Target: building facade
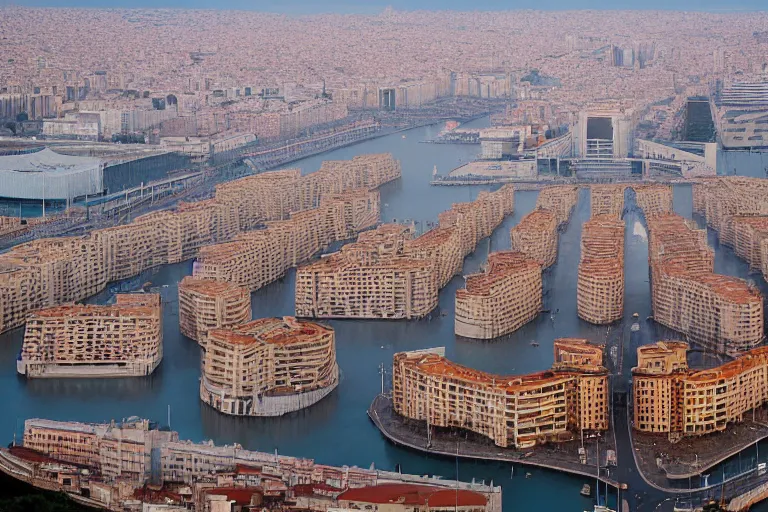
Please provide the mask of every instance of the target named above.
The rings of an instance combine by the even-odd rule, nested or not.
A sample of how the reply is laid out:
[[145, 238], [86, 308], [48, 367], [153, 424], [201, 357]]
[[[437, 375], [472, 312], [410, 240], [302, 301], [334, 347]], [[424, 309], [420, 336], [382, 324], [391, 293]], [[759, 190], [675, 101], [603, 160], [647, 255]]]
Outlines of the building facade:
[[661, 341], [656, 344], [638, 347], [638, 366], [632, 369], [633, 380], [634, 428], [640, 432], [663, 433], [686, 436], [701, 435], [726, 430], [728, 425], [742, 421], [746, 414], [768, 402], [768, 348], [762, 347], [750, 350], [733, 360], [712, 369], [696, 371], [688, 368], [686, 357], [688, 343]]
[[444, 358], [444, 349], [432, 349], [394, 354], [392, 405], [398, 414], [414, 420], [427, 421], [429, 425], [467, 429], [489, 438], [499, 447], [530, 448], [540, 443], [570, 440], [580, 430], [602, 431], [608, 429], [608, 390], [607, 371], [602, 365], [602, 348], [579, 339], [555, 339], [555, 362], [551, 370], [528, 375], [512, 376], [492, 375], [459, 365]]
[[27, 321], [21, 355], [17, 363], [18, 372], [30, 378], [143, 376], [152, 373], [159, 364], [163, 356], [161, 300], [159, 294], [119, 294], [115, 305], [106, 306], [92, 305], [68, 305], [42, 309], [30, 315]]
[[230, 327], [251, 321], [251, 306], [250, 293], [248, 289], [224, 282], [196, 278], [191, 276], [186, 276], [179, 284], [178, 288], [179, 298], [179, 321], [181, 333], [199, 343], [205, 347], [207, 333], [210, 329]]
[[524, 254], [510, 251], [502, 251], [489, 254], [486, 272], [467, 276], [465, 288], [456, 291], [455, 306], [455, 333], [460, 336], [481, 339], [491, 339], [511, 333], [535, 318], [541, 312], [543, 301], [541, 265]]
[[334, 329], [315, 323], [298, 320], [292, 317], [261, 319], [227, 328], [209, 330], [200, 388], [201, 400], [222, 413], [243, 416], [277, 416], [310, 406], [329, 394], [338, 385], [339, 371], [336, 361]]
[[578, 269], [577, 292], [577, 313], [580, 318], [594, 324], [609, 324], [623, 317], [624, 303], [624, 222], [611, 215], [599, 215], [584, 223], [581, 244], [581, 259]]

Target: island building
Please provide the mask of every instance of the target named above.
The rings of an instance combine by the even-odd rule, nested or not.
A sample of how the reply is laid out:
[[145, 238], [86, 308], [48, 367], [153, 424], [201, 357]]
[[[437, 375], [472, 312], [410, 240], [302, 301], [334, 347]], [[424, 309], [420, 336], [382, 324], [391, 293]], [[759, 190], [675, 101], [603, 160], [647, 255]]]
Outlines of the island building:
[[591, 216], [594, 217], [608, 215], [617, 219], [621, 218], [624, 207], [624, 200], [626, 185], [618, 184], [600, 184], [590, 186], [591, 206]]
[[513, 251], [524, 253], [541, 264], [543, 270], [556, 263], [557, 257], [559, 232], [567, 223], [578, 200], [578, 188], [574, 186], [543, 187], [539, 193], [535, 209], [524, 217], [510, 232], [511, 246]]
[[64, 492], [80, 504], [116, 512], [134, 511], [187, 510], [210, 512], [248, 509], [281, 506], [316, 512], [359, 507], [381, 507], [401, 512], [455, 509], [456, 503], [463, 512], [501, 512], [501, 487], [496, 486], [349, 466], [336, 467], [319, 464], [312, 460], [247, 450], [238, 445], [215, 446], [212, 442], [195, 443], [180, 440], [177, 432], [143, 419], [132, 417], [122, 421], [100, 424], [28, 419], [24, 425], [23, 445], [0, 449], [0, 470], [9, 476], [42, 489]]
[[118, 294], [114, 305], [65, 305], [42, 309], [28, 316], [22, 349], [17, 364], [17, 372], [31, 378], [90, 377], [124, 377], [150, 375], [159, 364], [163, 357], [161, 299], [159, 294]]
[[753, 348], [763, 340], [764, 319], [763, 298], [757, 288], [741, 279], [714, 273], [714, 252], [708, 247], [706, 231], [695, 229], [693, 223], [675, 214], [666, 214], [648, 218], [649, 236], [649, 253], [653, 314], [655, 321], [686, 335], [690, 341], [723, 353], [736, 353]]
[[494, 375], [462, 366], [445, 359], [443, 348], [396, 353], [394, 357], [392, 398], [394, 410], [402, 416], [434, 426], [467, 429], [487, 437], [500, 447], [530, 448], [542, 443], [568, 441], [581, 431], [597, 432], [608, 429], [608, 371], [602, 366], [603, 354], [602, 347], [589, 344], [585, 339], [555, 339], [554, 348], [555, 361], [551, 370], [526, 375], [510, 376]]
[[564, 185], [562, 186], [555, 186], [545, 187], [541, 189], [537, 198], [536, 207], [550, 211], [554, 214], [559, 228], [563, 227], [570, 219], [572, 212], [578, 201], [579, 195], [579, 190], [577, 186]]
[[768, 201], [766, 197], [768, 190], [762, 178], [752, 178], [729, 176], [707, 179], [700, 179], [693, 187], [693, 206], [696, 213], [705, 217], [708, 225], [717, 231], [720, 243], [733, 248], [734, 252], [749, 263], [751, 270], [760, 270], [765, 278], [768, 274]]
[[511, 333], [535, 318], [542, 309], [543, 300], [542, 273], [540, 264], [523, 253], [508, 251], [490, 253], [485, 272], [467, 276], [465, 288], [456, 291], [455, 306], [455, 334], [468, 338], [491, 339]]
[[481, 192], [474, 202], [454, 204], [450, 210], [439, 215], [439, 227], [429, 231], [414, 239], [413, 230], [397, 225], [384, 225], [359, 237], [358, 242], [344, 246], [340, 251], [310, 264], [302, 266], [297, 270], [295, 300], [296, 315], [300, 317], [413, 319], [426, 316], [437, 307], [439, 289], [460, 271], [465, 256], [474, 249], [478, 241], [488, 236], [514, 208], [514, 189], [509, 186], [505, 186], [494, 192]]
[[643, 212], [646, 219], [658, 215], [668, 214], [673, 212], [673, 194], [671, 186], [665, 185], [649, 185], [633, 185], [632, 188], [635, 193], [636, 202], [638, 206]]
[[578, 269], [577, 294], [577, 312], [579, 317], [588, 322], [599, 325], [611, 323], [622, 318], [624, 306], [624, 223], [613, 215], [607, 214], [595, 216], [583, 225], [581, 244], [581, 259]]
[[637, 347], [637, 366], [632, 369], [634, 413], [634, 428], [639, 432], [666, 433], [674, 437], [700, 435], [726, 430], [728, 425], [742, 421], [749, 412], [764, 405], [768, 400], [768, 347], [761, 347], [745, 352], [735, 359], [717, 367], [705, 370], [693, 370], [688, 367], [686, 356], [689, 345], [679, 341], [660, 341], [654, 344]]
[[352, 238], [355, 234], [376, 224], [379, 219], [379, 191], [354, 190], [324, 198], [318, 208], [292, 213], [288, 219], [267, 222], [265, 228], [241, 233], [233, 241], [204, 247], [194, 264], [193, 275], [198, 278], [225, 281], [254, 291], [282, 277], [288, 269], [310, 259], [332, 243]]
[[209, 330], [202, 371], [200, 394], [202, 401], [222, 413], [241, 416], [278, 416], [311, 406], [329, 394], [338, 385], [339, 371], [336, 358], [334, 329], [323, 325], [290, 317], [260, 319], [234, 326]]
[[196, 341], [204, 348], [208, 331], [217, 328], [226, 328], [245, 323], [251, 320], [251, 299], [249, 290], [230, 283], [186, 276], [178, 285], [179, 315], [180, 330], [182, 334]]
[[[23, 325], [27, 314], [39, 309], [82, 300], [104, 289], [108, 282], [131, 277], [156, 266], [188, 260], [196, 256], [203, 246], [231, 241], [239, 233], [257, 228], [270, 221], [284, 221], [273, 226], [276, 237], [269, 242], [276, 259], [292, 261], [318, 251], [324, 244], [353, 237], [359, 231], [378, 223], [379, 197], [375, 187], [400, 176], [400, 164], [389, 155], [364, 155], [348, 161], [330, 163], [318, 172], [303, 176], [297, 171], [268, 172], [219, 185], [213, 199], [191, 203], [182, 203], [173, 210], [156, 211], [139, 217], [128, 224], [92, 231], [86, 236], [39, 239], [16, 246], [0, 256], [0, 333]], [[299, 238], [289, 235], [295, 227], [306, 230]], [[274, 271], [273, 275], [279, 276], [283, 271]]]
[[558, 242], [558, 225], [557, 218], [554, 213], [548, 210], [537, 208], [522, 218], [518, 224], [511, 229], [510, 234], [512, 250], [526, 254], [541, 265], [545, 269], [554, 264], [557, 258]]

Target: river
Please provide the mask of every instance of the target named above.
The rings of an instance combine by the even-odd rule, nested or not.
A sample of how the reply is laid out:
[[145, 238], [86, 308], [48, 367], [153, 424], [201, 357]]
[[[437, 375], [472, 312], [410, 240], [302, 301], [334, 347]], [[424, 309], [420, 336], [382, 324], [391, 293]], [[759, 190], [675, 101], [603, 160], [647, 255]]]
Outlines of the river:
[[[382, 385], [378, 369], [382, 362], [390, 373], [392, 356], [397, 351], [445, 345], [448, 358], [475, 368], [504, 374], [529, 373], [551, 367], [553, 340], [558, 337], [583, 337], [602, 342], [608, 329], [589, 325], [576, 316], [576, 268], [580, 254], [581, 224], [589, 218], [589, 193], [585, 190], [560, 241], [558, 261], [545, 275], [545, 308], [557, 313], [553, 320], [546, 314], [507, 337], [490, 342], [458, 340], [453, 333], [454, 293], [464, 282], [458, 275], [440, 292], [439, 313], [420, 321], [331, 321], [336, 333], [338, 361], [343, 374], [341, 385], [330, 396], [308, 409], [276, 419], [232, 418], [215, 412], [199, 401], [200, 350], [195, 342], [180, 335], [178, 325], [177, 282], [191, 272], [192, 262], [167, 266], [138, 277], [125, 286], [136, 287], [147, 281], [160, 288], [164, 299], [164, 360], [155, 373], [147, 378], [100, 380], [27, 380], [15, 373], [15, 362], [24, 332], [20, 329], [0, 336], [0, 388], [4, 397], [0, 426], [0, 439], [10, 441], [15, 433], [20, 436], [24, 419], [32, 417], [85, 421], [106, 421], [135, 415], [170, 424], [183, 438], [198, 441], [210, 439], [219, 444], [236, 442], [247, 448], [312, 458], [321, 463], [392, 469], [399, 463], [403, 472], [442, 475], [447, 478], [476, 479], [503, 485], [504, 511], [533, 510], [583, 511], [592, 508], [593, 500], [578, 495], [586, 479], [544, 470], [515, 468], [514, 477], [508, 464], [445, 460], [399, 448], [387, 443], [366, 416], [366, 409]], [[382, 187], [382, 221], [412, 219], [426, 225], [455, 202], [472, 200], [483, 187], [430, 187], [433, 165], [443, 174], [476, 156], [478, 146], [422, 144], [418, 141], [435, 137], [442, 126], [422, 127], [349, 146], [290, 164], [308, 173], [317, 170], [324, 159], [348, 159], [362, 153], [390, 152], [402, 162], [403, 178]], [[644, 319], [650, 312], [647, 254], [647, 239], [641, 219], [633, 213], [627, 217], [626, 276], [626, 315], [638, 312]], [[510, 248], [509, 229], [534, 207], [537, 193], [520, 191], [515, 195], [515, 212], [464, 261], [464, 275], [479, 270], [489, 251]], [[293, 315], [294, 270], [280, 280], [252, 294], [254, 317]], [[729, 250], [716, 246], [717, 271], [745, 277], [748, 267]], [[675, 209], [682, 215], [692, 217], [690, 186], [675, 188]], [[104, 302], [118, 288], [114, 286], [88, 302]], [[488, 117], [465, 125], [480, 127], [488, 125]], [[628, 347], [627, 357], [634, 358], [634, 347]], [[764, 286], [761, 276], [752, 276]]]

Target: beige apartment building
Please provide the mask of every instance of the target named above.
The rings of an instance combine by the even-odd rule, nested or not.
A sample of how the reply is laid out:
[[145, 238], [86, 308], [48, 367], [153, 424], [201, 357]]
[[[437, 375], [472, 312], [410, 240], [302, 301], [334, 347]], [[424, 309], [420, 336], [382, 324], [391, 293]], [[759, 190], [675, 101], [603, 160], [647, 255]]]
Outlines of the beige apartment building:
[[577, 186], [564, 185], [558, 186], [545, 187], [541, 189], [537, 198], [536, 207], [550, 211], [555, 216], [558, 228], [569, 221], [572, 212], [578, 201], [579, 195], [579, 190]]
[[646, 219], [658, 215], [667, 214], [673, 212], [673, 195], [671, 186], [665, 185], [633, 185], [633, 189], [636, 195], [636, 202], [645, 215]]
[[579, 317], [588, 322], [599, 325], [611, 323], [623, 317], [624, 300], [624, 223], [613, 215], [608, 214], [595, 216], [583, 225], [581, 245], [581, 259], [578, 269], [577, 292], [577, 312]]
[[745, 352], [734, 360], [712, 369], [696, 371], [688, 368], [686, 357], [688, 345], [682, 342], [662, 341], [638, 348], [638, 365], [632, 371], [633, 376], [634, 428], [639, 431], [665, 433], [687, 436], [704, 434], [726, 430], [729, 424], [740, 422], [752, 410], [762, 406], [768, 401], [768, 348], [762, 347]]
[[[204, 247], [232, 240], [239, 233], [261, 227], [267, 222], [269, 257], [277, 261], [278, 267], [267, 271], [265, 277], [248, 277], [254, 289], [282, 275], [286, 261], [293, 267], [333, 241], [347, 239], [379, 222], [379, 195], [375, 188], [400, 176], [400, 163], [388, 154], [358, 156], [351, 160], [330, 163], [318, 172], [302, 177], [297, 170], [269, 172], [220, 185], [213, 199], [189, 203], [181, 203], [173, 210], [156, 211], [139, 217], [129, 224], [91, 231], [87, 236], [40, 239], [16, 246], [0, 256], [0, 332], [21, 326], [30, 311], [85, 299], [104, 289], [108, 282], [134, 276], [153, 267], [192, 259]], [[221, 244], [216, 251], [226, 255], [245, 253], [240, 263], [226, 260], [219, 266], [251, 265], [254, 252], [263, 251], [260, 241], [250, 244], [238, 239], [236, 246]], [[265, 236], [257, 230], [243, 235], [245, 240]], [[251, 269], [225, 269], [220, 273], [249, 273]], [[218, 269], [213, 269], [211, 277], [221, 280]], [[243, 278], [235, 284], [248, 284], [248, 279]]]
[[208, 341], [204, 358], [200, 395], [203, 401], [222, 413], [243, 416], [277, 416], [310, 406], [329, 394], [338, 385], [339, 371], [336, 359], [334, 330], [330, 327], [290, 317], [261, 319], [223, 329], [211, 329], [208, 333]]
[[558, 247], [558, 223], [556, 215], [548, 210], [537, 208], [527, 215], [510, 231], [511, 247], [513, 251], [524, 253], [541, 264], [543, 270], [556, 263]]
[[166, 442], [179, 440], [176, 432], [159, 430], [147, 420], [129, 418], [121, 423], [93, 424], [54, 421], [42, 419], [30, 419], [25, 421], [23, 446], [62, 461], [80, 465], [99, 472], [107, 481], [122, 480], [136, 486], [142, 485], [150, 478], [151, 468], [152, 448], [163, 446]]
[[379, 196], [377, 191], [362, 190], [333, 195], [322, 201], [320, 207], [294, 213], [286, 220], [268, 222], [266, 228], [242, 233], [231, 242], [204, 247], [195, 263], [193, 274], [197, 278], [225, 281], [254, 291], [283, 276], [288, 269], [308, 260], [334, 242], [348, 239], [356, 233], [375, 224], [379, 218]]
[[616, 218], [621, 218], [624, 207], [624, 197], [627, 186], [618, 184], [608, 184], [604, 185], [590, 185], [591, 203], [591, 217], [606, 215]]
[[602, 365], [602, 348], [580, 339], [555, 339], [555, 362], [551, 370], [527, 375], [509, 376], [493, 375], [459, 365], [444, 358], [444, 349], [429, 349], [395, 354], [393, 365], [393, 408], [398, 414], [414, 420], [425, 421], [434, 426], [466, 429], [488, 437], [499, 447], [530, 448], [540, 443], [571, 440], [579, 430], [600, 431], [608, 429], [608, 388], [607, 371]]
[[706, 241], [706, 230], [695, 230], [692, 223], [675, 214], [666, 214], [649, 218], [649, 257], [651, 270], [652, 300], [654, 319], [661, 324], [686, 334], [691, 340], [717, 351], [730, 353], [748, 350], [763, 341], [763, 297], [755, 287], [740, 279], [713, 273], [714, 256]]
[[485, 272], [467, 276], [465, 288], [456, 291], [455, 306], [455, 334], [468, 338], [491, 339], [511, 333], [535, 318], [541, 311], [543, 302], [541, 265], [523, 253], [509, 251], [493, 252], [488, 256], [488, 265]]
[[152, 373], [163, 357], [161, 301], [159, 294], [118, 294], [116, 304], [107, 306], [91, 305], [63, 305], [40, 310], [28, 316], [20, 360], [16, 361], [18, 372], [30, 378], [143, 376]]
[[356, 243], [344, 246], [341, 251], [299, 268], [296, 275], [295, 307], [297, 316], [324, 318], [367, 318], [408, 319], [424, 317], [437, 307], [439, 287], [448, 281], [461, 268], [464, 256], [474, 249], [477, 242], [491, 234], [513, 208], [515, 191], [507, 185], [494, 192], [481, 192], [474, 202], [454, 204], [451, 209], [440, 214], [440, 227], [413, 239], [412, 232], [401, 227], [382, 227], [361, 236]]
[[251, 302], [249, 290], [230, 283], [186, 276], [178, 285], [179, 315], [180, 330], [182, 334], [198, 342], [201, 346], [205, 347], [207, 334], [210, 329], [231, 327], [247, 322], [251, 320]]

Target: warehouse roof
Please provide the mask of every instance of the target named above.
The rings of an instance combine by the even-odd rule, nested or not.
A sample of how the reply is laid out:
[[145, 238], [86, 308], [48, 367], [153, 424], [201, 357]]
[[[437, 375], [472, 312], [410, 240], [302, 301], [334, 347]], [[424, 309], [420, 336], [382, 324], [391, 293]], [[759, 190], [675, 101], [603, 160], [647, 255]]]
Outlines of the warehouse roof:
[[57, 153], [47, 147], [37, 152], [15, 155], [0, 156], [0, 172], [40, 172], [60, 174], [75, 174], [101, 166], [101, 159], [97, 158], [66, 155]]

